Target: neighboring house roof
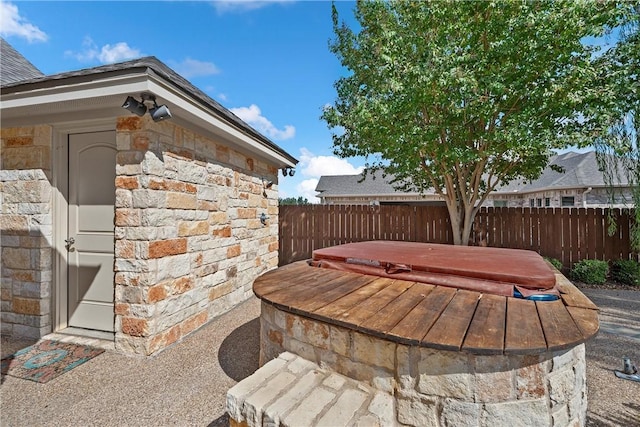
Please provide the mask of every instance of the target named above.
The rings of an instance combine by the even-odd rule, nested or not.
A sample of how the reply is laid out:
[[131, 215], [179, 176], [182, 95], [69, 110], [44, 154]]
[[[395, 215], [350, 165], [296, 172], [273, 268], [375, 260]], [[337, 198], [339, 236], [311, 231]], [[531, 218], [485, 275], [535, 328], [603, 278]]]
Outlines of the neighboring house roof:
[[375, 195], [391, 195], [399, 193], [391, 184], [392, 176], [388, 175], [385, 177], [380, 169], [375, 171], [369, 171], [363, 181], [364, 173], [353, 175], [321, 176], [316, 187], [316, 191], [322, 193], [322, 196], [341, 196], [352, 195], [356, 196]]
[[[530, 182], [513, 181], [506, 186], [496, 189], [496, 192], [503, 193], [526, 193], [539, 191], [548, 189], [603, 187], [608, 186], [605, 182], [603, 173], [599, 168], [595, 151], [590, 151], [583, 153], [569, 152], [551, 157], [550, 161], [550, 165], [545, 168], [539, 178]], [[622, 186], [627, 186], [628, 184], [626, 177], [619, 177], [617, 185]], [[564, 172], [558, 172], [552, 169], [551, 165], [562, 168]]]
[[[601, 187], [606, 186], [603, 175], [598, 166], [595, 152], [591, 151], [584, 153], [570, 152], [554, 156], [550, 160], [550, 164], [563, 168], [564, 172], [560, 173], [547, 166], [538, 179], [531, 182], [513, 181], [508, 185], [495, 190], [494, 195], [507, 193], [511, 194], [535, 192], [550, 189]], [[319, 197], [346, 197], [383, 196], [403, 194], [417, 194], [415, 193], [404, 193], [395, 189], [391, 183], [393, 177], [389, 176], [384, 178], [381, 171], [369, 173], [363, 181], [363, 174], [353, 175], [327, 176], [321, 176], [316, 187]], [[626, 178], [620, 180], [619, 185], [624, 186], [628, 185]], [[429, 191], [425, 195], [433, 195], [434, 191]]]
[[32, 78], [44, 76], [44, 74], [18, 52], [7, 42], [2, 38], [0, 38], [0, 84], [2, 86], [22, 80]]
[[[3, 79], [0, 91], [3, 98], [2, 114], [4, 119], [10, 119], [30, 111], [24, 107], [32, 107], [39, 102], [52, 104], [59, 103], [59, 107], [47, 109], [47, 114], [62, 113], [72, 108], [78, 108], [78, 98], [84, 99], [84, 108], [95, 109], [108, 104], [112, 112], [122, 115], [121, 106], [125, 99], [123, 95], [136, 95], [145, 91], [155, 94], [158, 98], [158, 105], [168, 101], [173, 116], [190, 115], [202, 126], [211, 127], [212, 121], [207, 115], [213, 116], [250, 139], [239, 136], [237, 143], [257, 143], [265, 149], [277, 154], [281, 166], [295, 166], [297, 160], [281, 148], [156, 58], [150, 56], [129, 61], [49, 75], [26, 73], [22, 79], [5, 82]], [[6, 47], [15, 52], [7, 42], [2, 43], [2, 57]], [[97, 106], [85, 100], [93, 99]], [[35, 98], [31, 101], [27, 100], [30, 94]], [[2, 74], [5, 65], [3, 60], [2, 65]], [[17, 111], [12, 114], [12, 107]], [[75, 90], [74, 96], [69, 94]]]

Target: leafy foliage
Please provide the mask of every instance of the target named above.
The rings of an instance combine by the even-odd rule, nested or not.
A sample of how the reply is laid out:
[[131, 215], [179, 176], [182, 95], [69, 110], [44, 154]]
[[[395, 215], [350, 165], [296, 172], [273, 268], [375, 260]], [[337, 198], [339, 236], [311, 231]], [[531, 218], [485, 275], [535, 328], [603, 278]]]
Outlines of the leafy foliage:
[[[625, 4], [620, 40], [616, 45], [605, 53], [599, 60], [605, 66], [606, 74], [607, 97], [602, 99], [595, 106], [598, 118], [609, 126], [609, 132], [603, 133], [596, 141], [596, 149], [599, 166], [603, 170], [612, 205], [616, 201], [615, 185], [626, 180], [632, 189], [632, 203], [634, 207], [640, 206], [640, 141], [638, 137], [640, 131], [640, 3], [629, 3]], [[632, 249], [640, 253], [640, 210], [634, 209], [635, 224], [630, 231]], [[609, 233], [614, 234], [616, 228], [615, 217], [609, 216]]]
[[628, 285], [636, 286], [640, 286], [640, 265], [637, 261], [631, 260], [617, 260], [613, 262], [611, 270], [611, 278], [617, 282]]
[[601, 284], [605, 283], [609, 272], [609, 266], [606, 261], [598, 260], [583, 259], [575, 264], [571, 272], [572, 278], [587, 284]]
[[334, 105], [325, 108], [322, 117], [333, 130], [334, 153], [342, 157], [363, 156], [373, 160], [367, 167], [382, 169], [394, 176], [397, 189], [424, 192], [431, 188], [444, 198], [449, 212], [456, 244], [467, 244], [475, 214], [490, 192], [498, 186], [517, 179], [536, 179], [547, 164], [552, 149], [591, 143], [600, 122], [589, 119], [586, 104], [596, 99], [601, 88], [592, 82], [598, 79], [601, 63], [597, 61], [596, 47], [583, 45], [580, 41], [587, 36], [599, 36], [619, 19], [616, 3], [559, 1], [513, 2], [439, 2], [374, 0], [357, 2], [355, 13], [361, 28], [357, 33], [340, 22], [335, 7], [332, 14], [336, 38], [329, 47], [350, 73], [335, 83], [337, 98]]
[[547, 257], [543, 258], [553, 265], [554, 269], [555, 268], [559, 271], [561, 271], [563, 267], [563, 265], [561, 261], [555, 258]]
[[279, 198], [279, 205], [309, 205], [310, 203], [307, 199], [301, 196], [296, 198], [295, 197]]

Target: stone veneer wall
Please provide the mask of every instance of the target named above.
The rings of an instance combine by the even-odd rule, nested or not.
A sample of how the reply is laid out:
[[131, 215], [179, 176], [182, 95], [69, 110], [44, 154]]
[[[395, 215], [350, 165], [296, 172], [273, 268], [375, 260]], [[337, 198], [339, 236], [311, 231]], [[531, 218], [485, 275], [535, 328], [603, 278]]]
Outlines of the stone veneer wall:
[[53, 254], [51, 249], [52, 235], [51, 147], [52, 135], [50, 126], [0, 129], [0, 207], [1, 289], [1, 334], [37, 338], [51, 331], [51, 307]]
[[[209, 140], [171, 122], [155, 123], [147, 117], [123, 117], [114, 122], [117, 143], [115, 234], [115, 314], [116, 346], [120, 351], [145, 355], [154, 353], [187, 335], [252, 295], [251, 286], [257, 275], [278, 265], [278, 218], [277, 185], [265, 190], [262, 180], [277, 181], [277, 168], [260, 160], [249, 157], [217, 141]], [[0, 216], [2, 334], [38, 338], [52, 331], [53, 260], [55, 253], [53, 247], [52, 127], [42, 126], [1, 129]], [[258, 218], [264, 212], [269, 218], [265, 227]]]
[[587, 404], [585, 348], [584, 343], [568, 350], [537, 355], [498, 355], [484, 356], [399, 344], [282, 311], [263, 301], [261, 319], [261, 341], [260, 366], [286, 350], [341, 374], [367, 383], [396, 397], [397, 422], [405, 425], [422, 426], [453, 426], [466, 425], [489, 426], [581, 426], [585, 424]]
[[[124, 117], [117, 122], [116, 210], [115, 215], [116, 348], [125, 352], [149, 355], [180, 339], [251, 296], [253, 282], [258, 275], [278, 265], [278, 213], [277, 186], [264, 190], [263, 179], [277, 181], [277, 167], [246, 156], [217, 141], [208, 140], [168, 121], [154, 124], [148, 117]], [[264, 227], [259, 218], [263, 212], [270, 218]]]

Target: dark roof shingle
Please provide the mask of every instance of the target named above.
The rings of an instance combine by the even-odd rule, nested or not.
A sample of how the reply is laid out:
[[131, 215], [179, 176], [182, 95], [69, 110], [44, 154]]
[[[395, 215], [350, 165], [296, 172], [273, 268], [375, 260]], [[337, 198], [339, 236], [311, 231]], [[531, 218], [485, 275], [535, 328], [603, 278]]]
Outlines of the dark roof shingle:
[[12, 47], [7, 41], [0, 37], [0, 86], [3, 86], [20, 81], [42, 76], [45, 75], [23, 56]]

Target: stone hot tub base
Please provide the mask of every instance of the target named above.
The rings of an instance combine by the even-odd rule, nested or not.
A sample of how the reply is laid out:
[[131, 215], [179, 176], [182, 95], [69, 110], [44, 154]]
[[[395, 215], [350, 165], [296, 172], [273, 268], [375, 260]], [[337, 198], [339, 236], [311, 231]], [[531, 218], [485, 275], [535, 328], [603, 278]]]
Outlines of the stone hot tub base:
[[[587, 404], [584, 342], [598, 332], [597, 307], [558, 272], [539, 265], [535, 267], [544, 277], [546, 268], [554, 281], [553, 290], [560, 298], [552, 301], [519, 299], [508, 295], [498, 295], [470, 288], [460, 289], [442, 284], [383, 277], [355, 272], [312, 267], [300, 261], [269, 272], [255, 280], [254, 292], [262, 301], [261, 324], [261, 365], [289, 353], [330, 371], [390, 396], [393, 401], [393, 424], [424, 426], [474, 425], [481, 426], [577, 426], [585, 424]], [[338, 400], [328, 403], [309, 424], [314, 426]], [[278, 397], [263, 390], [254, 390], [265, 404]], [[259, 417], [254, 416], [236, 420], [257, 426], [265, 421]], [[526, 262], [539, 262], [528, 253], [521, 270], [526, 274]], [[343, 425], [357, 425], [359, 419], [355, 415]], [[486, 265], [480, 267], [491, 273], [493, 267]], [[412, 242], [411, 250], [421, 250]]]
[[328, 324], [282, 311], [263, 301], [261, 319], [261, 364], [278, 357], [281, 352], [291, 352], [309, 361], [393, 396], [395, 416], [394, 421], [399, 425], [428, 426], [579, 426], [585, 424], [587, 404], [584, 343], [570, 349], [534, 355], [480, 355], [400, 344], [335, 325]]

